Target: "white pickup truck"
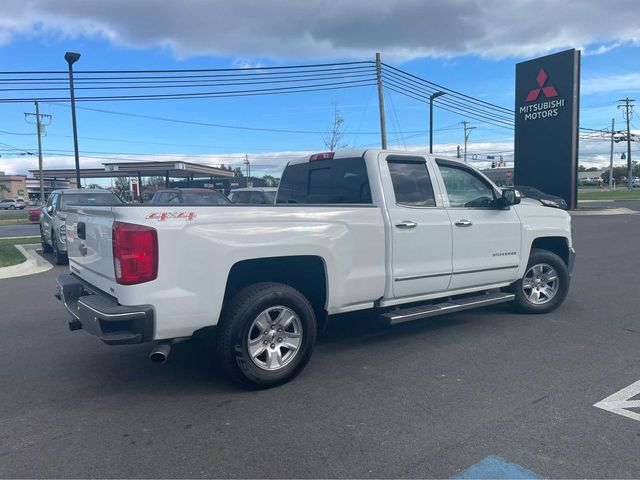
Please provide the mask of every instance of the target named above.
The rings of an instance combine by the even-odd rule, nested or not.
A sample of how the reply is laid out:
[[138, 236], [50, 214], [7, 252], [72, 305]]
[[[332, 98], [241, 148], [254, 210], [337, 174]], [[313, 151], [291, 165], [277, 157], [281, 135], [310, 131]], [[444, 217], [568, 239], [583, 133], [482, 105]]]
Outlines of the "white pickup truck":
[[458, 161], [437, 156], [382, 150], [327, 152], [289, 163], [284, 170], [275, 205], [211, 205], [181, 204], [128, 205], [105, 207], [78, 207], [69, 211], [66, 225], [70, 273], [58, 277], [58, 295], [71, 315], [70, 329], [84, 329], [108, 344], [154, 343], [151, 361], [165, 361], [172, 343], [206, 332], [214, 332], [212, 345], [224, 370], [237, 381], [261, 389], [291, 380], [309, 362], [317, 335], [331, 315], [371, 308], [372, 319], [381, 318], [391, 324], [510, 301], [523, 313], [546, 313], [558, 307], [567, 295], [575, 253], [572, 246], [570, 216], [566, 212], [524, 199], [513, 189], [500, 189], [474, 168]]

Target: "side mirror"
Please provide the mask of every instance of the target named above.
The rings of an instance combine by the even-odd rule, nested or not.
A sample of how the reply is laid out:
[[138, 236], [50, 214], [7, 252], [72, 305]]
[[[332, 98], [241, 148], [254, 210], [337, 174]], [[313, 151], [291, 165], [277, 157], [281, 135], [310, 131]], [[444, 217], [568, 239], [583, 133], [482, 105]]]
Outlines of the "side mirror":
[[519, 191], [515, 189], [508, 188], [504, 188], [502, 191], [502, 195], [499, 202], [501, 207], [505, 208], [509, 206], [519, 204], [521, 201], [521, 195]]
[[51, 215], [52, 214], [54, 210], [52, 205], [50, 205], [46, 207], [47, 212]]

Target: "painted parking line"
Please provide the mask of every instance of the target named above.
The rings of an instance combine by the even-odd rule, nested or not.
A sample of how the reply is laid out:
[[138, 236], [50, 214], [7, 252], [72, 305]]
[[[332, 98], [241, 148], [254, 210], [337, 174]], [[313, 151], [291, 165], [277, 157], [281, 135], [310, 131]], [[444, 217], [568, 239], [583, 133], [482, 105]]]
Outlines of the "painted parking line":
[[516, 464], [511, 463], [496, 455], [491, 455], [451, 478], [456, 479], [538, 479], [545, 478]]
[[638, 381], [613, 394], [594, 405], [596, 407], [640, 422], [640, 413], [635, 412], [627, 409], [636, 408], [640, 409], [640, 399], [636, 400], [629, 400], [632, 398], [640, 394], [640, 381]]

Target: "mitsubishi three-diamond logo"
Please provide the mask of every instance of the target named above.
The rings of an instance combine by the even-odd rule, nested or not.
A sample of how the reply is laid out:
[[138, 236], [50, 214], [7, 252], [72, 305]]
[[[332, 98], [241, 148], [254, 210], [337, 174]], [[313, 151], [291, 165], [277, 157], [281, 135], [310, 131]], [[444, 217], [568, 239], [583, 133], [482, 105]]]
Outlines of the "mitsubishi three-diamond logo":
[[527, 94], [526, 101], [529, 102], [536, 101], [542, 91], [545, 97], [550, 98], [558, 96], [558, 92], [556, 91], [555, 87], [551, 86], [545, 86], [548, 76], [544, 69], [542, 67], [536, 76], [536, 80], [538, 84], [538, 88], [533, 89]]
[[523, 115], [525, 121], [554, 117], [558, 116], [560, 111], [565, 105], [565, 99], [559, 98], [559, 94], [555, 87], [548, 84], [548, 75], [544, 68], [540, 68], [536, 76], [536, 80], [538, 87], [530, 90], [523, 105], [519, 106], [519, 113]]

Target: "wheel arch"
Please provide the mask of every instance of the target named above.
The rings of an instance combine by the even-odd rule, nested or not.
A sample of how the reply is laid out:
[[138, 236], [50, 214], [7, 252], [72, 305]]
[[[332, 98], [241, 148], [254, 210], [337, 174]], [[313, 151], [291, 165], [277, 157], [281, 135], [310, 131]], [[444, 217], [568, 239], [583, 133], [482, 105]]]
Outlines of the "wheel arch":
[[321, 256], [303, 255], [296, 256], [270, 257], [252, 259], [239, 261], [231, 267], [225, 288], [224, 301], [225, 303], [239, 291], [243, 288], [259, 282], [274, 282], [286, 284], [299, 291], [307, 298], [313, 307], [320, 331], [326, 326], [327, 310], [327, 268], [324, 260]]
[[531, 250], [538, 249], [549, 251], [557, 255], [564, 261], [565, 265], [569, 266], [569, 242], [566, 237], [558, 236], [551, 236], [547, 237], [539, 237], [534, 239], [531, 246]]

